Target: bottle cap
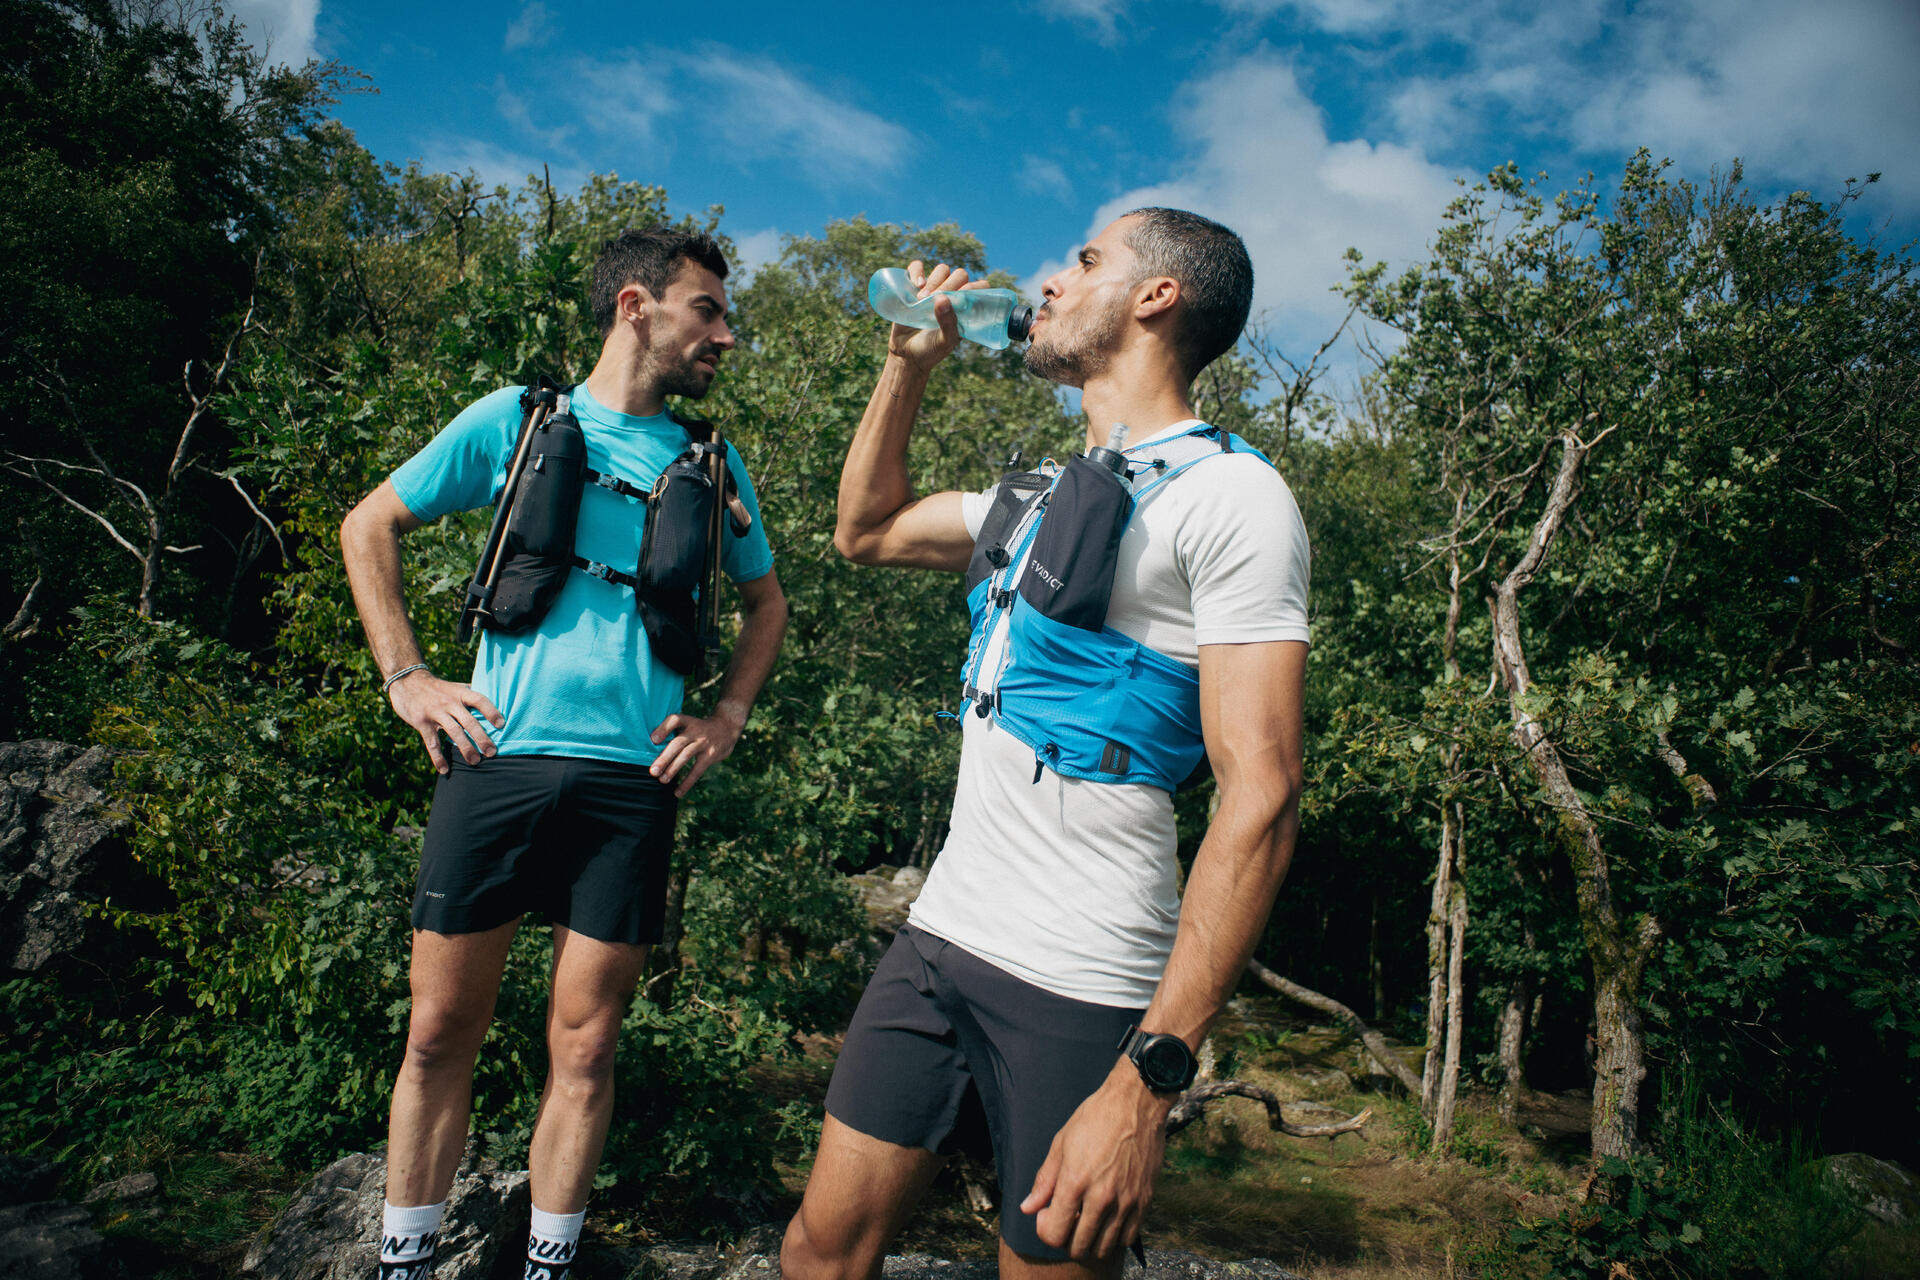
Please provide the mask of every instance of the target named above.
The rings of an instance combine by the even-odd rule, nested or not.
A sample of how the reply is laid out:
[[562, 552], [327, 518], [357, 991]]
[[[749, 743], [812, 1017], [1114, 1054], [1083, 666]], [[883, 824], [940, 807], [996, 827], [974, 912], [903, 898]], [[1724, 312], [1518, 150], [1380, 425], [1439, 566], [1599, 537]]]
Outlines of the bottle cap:
[[1011, 341], [1025, 341], [1032, 327], [1034, 316], [1033, 307], [1026, 305], [1016, 305], [1009, 317], [1007, 324], [1008, 335]]

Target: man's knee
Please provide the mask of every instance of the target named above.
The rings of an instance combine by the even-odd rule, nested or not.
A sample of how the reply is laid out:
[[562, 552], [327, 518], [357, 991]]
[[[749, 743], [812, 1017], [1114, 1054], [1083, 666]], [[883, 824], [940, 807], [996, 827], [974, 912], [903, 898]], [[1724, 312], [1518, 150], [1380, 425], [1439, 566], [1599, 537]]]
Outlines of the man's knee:
[[804, 1201], [786, 1228], [780, 1258], [783, 1280], [856, 1280], [872, 1270], [873, 1256], [883, 1244], [884, 1230], [862, 1230], [862, 1222], [847, 1217], [838, 1222], [822, 1221], [818, 1212], [810, 1214], [808, 1204]]
[[470, 1067], [488, 1031], [491, 1018], [458, 1003], [416, 1000], [410, 1017], [406, 1049], [406, 1066], [427, 1073], [464, 1066]]
[[619, 1017], [600, 1016], [572, 1026], [555, 1022], [549, 1031], [549, 1051], [551, 1070], [558, 1080], [571, 1084], [595, 1087], [610, 1082], [613, 1077], [618, 1041]]

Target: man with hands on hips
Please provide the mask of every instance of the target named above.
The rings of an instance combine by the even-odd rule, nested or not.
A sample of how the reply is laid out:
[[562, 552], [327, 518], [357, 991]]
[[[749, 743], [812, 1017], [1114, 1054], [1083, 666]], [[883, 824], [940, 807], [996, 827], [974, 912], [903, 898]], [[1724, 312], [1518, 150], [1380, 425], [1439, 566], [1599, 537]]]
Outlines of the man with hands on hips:
[[[400, 536], [449, 512], [488, 505], [504, 481], [522, 422], [518, 388], [504, 388], [471, 405], [350, 513], [342, 526], [342, 551], [353, 594], [395, 712], [418, 733], [439, 776], [414, 900], [409, 1034], [392, 1101], [380, 1276], [415, 1280], [428, 1275], [446, 1201], [468, 1134], [472, 1069], [490, 1023], [509, 945], [524, 912], [536, 909], [554, 924], [547, 1076], [530, 1148], [532, 1219], [525, 1276], [555, 1280], [568, 1272], [612, 1112], [615, 1044], [651, 944], [660, 939], [678, 799], [734, 750], [782, 641], [788, 613], [747, 473], [732, 450], [725, 459], [752, 523], [744, 535], [722, 534], [722, 565], [740, 593], [742, 628], [711, 715], [682, 712], [683, 679], [654, 653], [629, 585], [572, 571], [536, 625], [522, 633], [483, 632], [471, 685], [441, 678], [424, 665], [403, 600]], [[575, 532], [575, 554], [599, 566], [637, 564], [654, 480], [688, 445], [688, 432], [665, 413], [665, 397], [702, 398], [735, 340], [726, 322], [725, 259], [709, 236], [662, 228], [624, 232], [607, 242], [594, 266], [590, 302], [604, 342], [595, 368], [570, 394], [591, 469], [628, 487], [584, 486]]]
[[[1188, 392], [1195, 375], [1234, 344], [1250, 310], [1253, 272], [1243, 244], [1229, 229], [1185, 211], [1142, 208], [1117, 219], [1046, 283], [1024, 362], [1031, 373], [1081, 390], [1090, 453], [1122, 422], [1130, 433], [1120, 455], [1094, 455], [1021, 487], [1010, 478], [985, 494], [912, 492], [907, 442], [930, 374], [959, 341], [951, 305], [938, 303], [939, 330], [892, 329], [886, 362], [850, 449], [841, 481], [835, 545], [857, 563], [965, 571], [975, 627], [963, 673], [963, 747], [949, 835], [903, 932], [881, 962], [850, 1027], [829, 1094], [818, 1158], [781, 1254], [788, 1280], [877, 1276], [888, 1246], [939, 1167], [966, 1112], [983, 1110], [1000, 1173], [1002, 1275], [1114, 1276], [1138, 1235], [1164, 1151], [1166, 1114], [1192, 1078], [1195, 1051], [1244, 969], [1292, 855], [1301, 782], [1308, 548], [1299, 512], [1284, 482], [1257, 450], [1195, 418]], [[1172, 796], [1204, 753], [1220, 789], [1217, 809], [1180, 896]], [[1104, 566], [1059, 561], [1077, 519], [1087, 519], [1117, 470], [1128, 492]], [[964, 269], [909, 267], [923, 297], [972, 286]], [[1090, 582], [1095, 613], [1072, 622], [1060, 601]]]

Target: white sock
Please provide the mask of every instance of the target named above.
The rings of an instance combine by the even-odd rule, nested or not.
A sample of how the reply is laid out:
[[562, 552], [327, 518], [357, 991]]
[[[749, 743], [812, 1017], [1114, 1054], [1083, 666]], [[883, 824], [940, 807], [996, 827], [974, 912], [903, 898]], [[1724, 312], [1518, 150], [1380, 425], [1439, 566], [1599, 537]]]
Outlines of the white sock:
[[384, 1204], [379, 1259], [381, 1280], [424, 1280], [430, 1273], [435, 1249], [446, 1206], [443, 1201], [437, 1204], [409, 1207], [397, 1207], [390, 1203]]
[[585, 1210], [570, 1214], [557, 1214], [544, 1211], [535, 1206], [532, 1210], [524, 1280], [562, 1280], [568, 1273], [575, 1254], [585, 1215]]

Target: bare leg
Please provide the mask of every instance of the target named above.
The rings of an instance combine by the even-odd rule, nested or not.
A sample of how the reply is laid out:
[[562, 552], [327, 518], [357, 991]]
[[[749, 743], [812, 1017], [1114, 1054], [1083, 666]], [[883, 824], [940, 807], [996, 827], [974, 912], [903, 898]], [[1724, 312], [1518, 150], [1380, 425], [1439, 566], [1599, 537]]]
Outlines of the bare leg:
[[1023, 1256], [1013, 1251], [1003, 1239], [999, 1246], [999, 1267], [1002, 1280], [1116, 1280], [1121, 1274], [1125, 1259], [1125, 1249], [1119, 1249], [1107, 1257], [1091, 1263], [1068, 1261], [1045, 1261]]
[[613, 1070], [619, 1031], [646, 960], [647, 946], [598, 941], [556, 924], [552, 986], [547, 1026], [550, 1067], [535, 1125], [530, 1154], [532, 1204], [546, 1212], [569, 1214], [585, 1209], [607, 1134], [614, 1097]]
[[781, 1253], [783, 1280], [871, 1280], [879, 1275], [887, 1249], [945, 1159], [922, 1148], [899, 1146], [855, 1131], [829, 1115], [825, 1118], [820, 1145], [801, 1207], [787, 1229]]
[[406, 1049], [394, 1088], [389, 1130], [387, 1201], [397, 1206], [426, 1205], [445, 1201], [461, 1158], [469, 1123], [473, 1066], [490, 1025], [507, 951], [518, 923], [517, 919], [484, 933], [451, 935], [414, 931], [410, 972], [412, 1003]]

